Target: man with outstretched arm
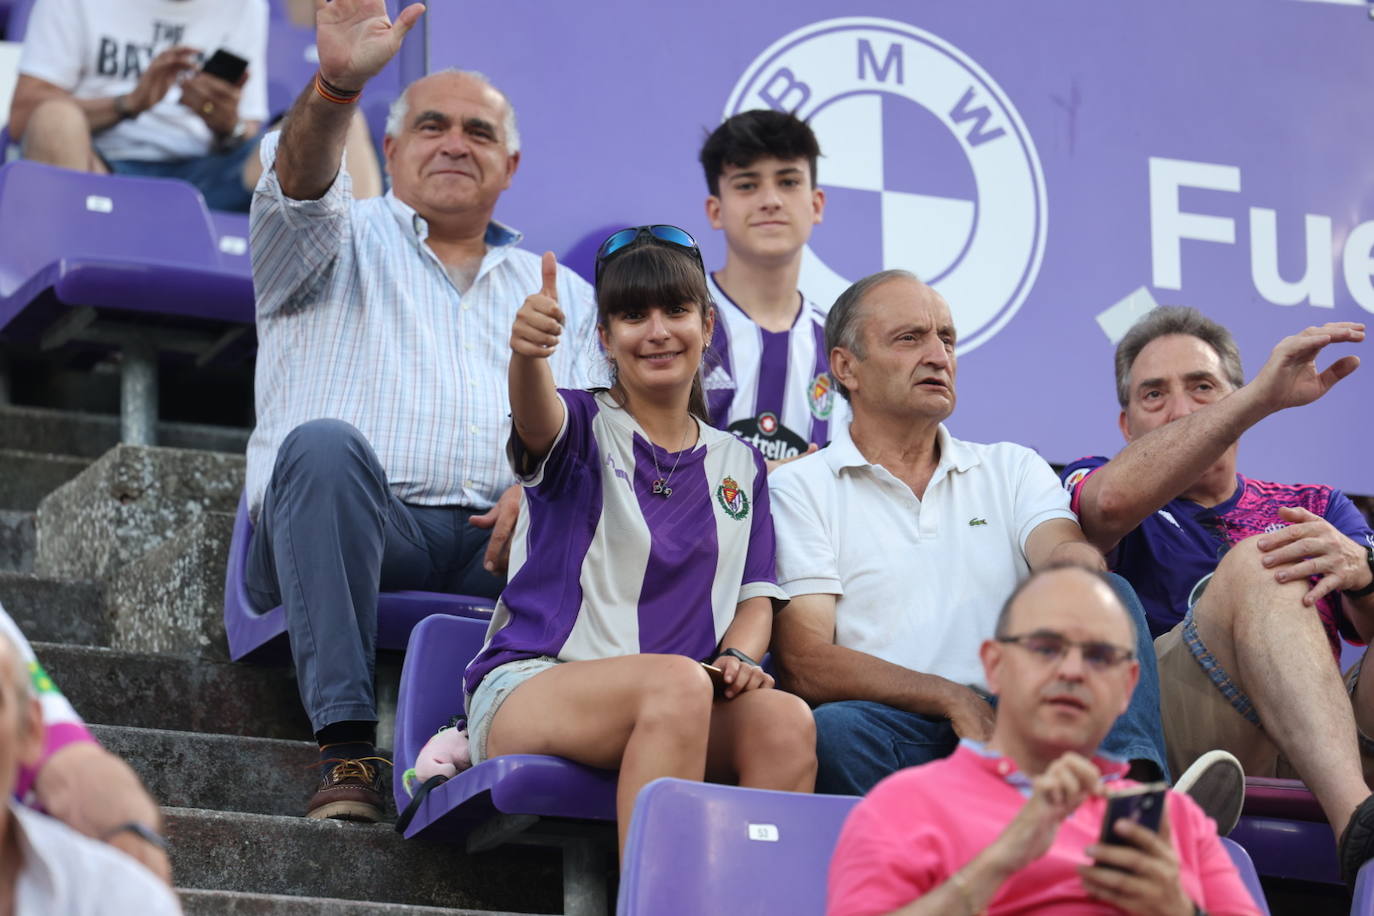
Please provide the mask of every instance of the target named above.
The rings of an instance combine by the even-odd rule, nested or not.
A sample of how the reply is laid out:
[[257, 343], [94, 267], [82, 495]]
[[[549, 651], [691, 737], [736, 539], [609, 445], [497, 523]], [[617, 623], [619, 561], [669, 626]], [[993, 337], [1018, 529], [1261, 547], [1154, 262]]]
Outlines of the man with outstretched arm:
[[[383, 150], [393, 189], [385, 197], [354, 201], [340, 164], [349, 121], [366, 84], [395, 54], [424, 7], [412, 3], [391, 22], [383, 0], [315, 0], [320, 70], [290, 111], [281, 134], [263, 139], [263, 171], [250, 218], [259, 343], [256, 384], [258, 423], [248, 447], [247, 492], [256, 526], [245, 577], [258, 607], [284, 606], [301, 695], [321, 750], [322, 778], [307, 815], [376, 821], [381, 816], [373, 671], [378, 590], [416, 589], [495, 597], [503, 586], [504, 551], [519, 503], [513, 476], [502, 458], [508, 408], [506, 337], [527, 292], [541, 283], [540, 258], [517, 247], [521, 235], [492, 217], [519, 164], [519, 138], [510, 101], [480, 74], [448, 70], [416, 80], [391, 107]], [[557, 288], [574, 340], [594, 341], [590, 286], [566, 269], [557, 268]], [[585, 385], [583, 351], [567, 346], [551, 359], [560, 384]]]
[[1228, 330], [1191, 308], [1158, 308], [1141, 319], [1118, 344], [1115, 359], [1121, 430], [1128, 444], [1115, 458], [1087, 458], [1066, 467], [1064, 477], [1088, 538], [1108, 555], [1113, 568], [1135, 585], [1146, 608], [1160, 666], [1163, 722], [1171, 766], [1184, 766], [1208, 746], [1229, 749], [1252, 776], [1299, 776], [1315, 794], [1339, 839], [1342, 870], [1349, 882], [1374, 851], [1374, 804], [1362, 770], [1374, 729], [1374, 689], [1355, 666], [1344, 685], [1338, 665], [1341, 637], [1364, 642], [1374, 633], [1374, 534], [1348, 498], [1328, 485], [1276, 485], [1237, 473], [1237, 449], [1243, 433], [1271, 413], [1315, 402], [1358, 367], [1358, 357], [1346, 354], [1321, 371], [1316, 364], [1326, 347], [1364, 341], [1364, 325], [1337, 321], [1280, 340], [1256, 378], [1245, 384], [1237, 347]]

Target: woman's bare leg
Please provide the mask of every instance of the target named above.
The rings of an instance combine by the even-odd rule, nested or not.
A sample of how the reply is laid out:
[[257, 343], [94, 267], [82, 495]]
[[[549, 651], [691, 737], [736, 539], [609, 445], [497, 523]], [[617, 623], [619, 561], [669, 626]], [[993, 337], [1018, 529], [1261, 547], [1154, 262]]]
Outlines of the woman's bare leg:
[[814, 719], [805, 702], [795, 695], [774, 689], [755, 689], [742, 694], [731, 700], [717, 700], [713, 707], [706, 776], [713, 781], [732, 783], [747, 787], [802, 792], [814, 792], [817, 763]]
[[487, 739], [487, 757], [517, 753], [558, 755], [588, 765], [620, 770], [617, 792], [618, 843], [623, 851], [635, 798], [643, 784], [663, 776], [702, 780], [712, 716], [712, 685], [701, 665], [682, 655], [636, 655], [562, 664], [538, 674], [514, 690], [495, 714]]

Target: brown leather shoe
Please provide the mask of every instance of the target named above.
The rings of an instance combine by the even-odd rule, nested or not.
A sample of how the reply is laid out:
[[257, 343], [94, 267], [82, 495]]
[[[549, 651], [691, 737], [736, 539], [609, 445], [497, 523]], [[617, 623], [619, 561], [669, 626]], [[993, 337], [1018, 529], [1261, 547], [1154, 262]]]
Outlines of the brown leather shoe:
[[382, 819], [383, 803], [379, 763], [390, 765], [390, 761], [379, 756], [355, 759], [337, 759], [326, 761], [319, 788], [309, 801], [306, 817], [314, 819], [332, 818], [367, 822], [376, 822]]

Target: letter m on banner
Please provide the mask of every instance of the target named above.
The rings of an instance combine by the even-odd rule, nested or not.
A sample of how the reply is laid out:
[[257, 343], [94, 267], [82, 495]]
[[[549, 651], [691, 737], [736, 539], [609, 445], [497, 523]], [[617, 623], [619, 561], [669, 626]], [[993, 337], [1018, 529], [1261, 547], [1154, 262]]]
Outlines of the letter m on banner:
[[861, 39], [857, 42], [858, 62], [858, 79], [864, 80], [869, 78], [868, 74], [871, 69], [874, 79], [879, 82], [888, 82], [889, 72], [895, 70], [895, 82], [904, 85], [904, 61], [902, 45], [895, 43], [890, 44], [883, 60], [879, 62], [875, 51], [869, 40]]

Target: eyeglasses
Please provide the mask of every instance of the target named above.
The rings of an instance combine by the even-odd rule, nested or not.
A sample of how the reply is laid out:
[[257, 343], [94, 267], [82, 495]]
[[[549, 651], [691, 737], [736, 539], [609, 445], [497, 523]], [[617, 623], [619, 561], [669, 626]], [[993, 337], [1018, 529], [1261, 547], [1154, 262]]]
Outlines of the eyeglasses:
[[1106, 671], [1134, 658], [1135, 652], [1107, 642], [1097, 641], [1077, 641], [1069, 639], [1061, 634], [1049, 631], [1041, 631], [1022, 635], [997, 637], [996, 641], [1000, 643], [1016, 644], [1046, 663], [1058, 663], [1075, 647], [1080, 649], [1084, 662], [1096, 671]]
[[595, 269], [595, 282], [599, 286], [602, 272], [605, 265], [619, 254], [632, 247], [645, 236], [689, 251], [704, 272], [704, 263], [698, 245], [692, 236], [684, 230], [672, 225], [659, 224], [626, 228], [611, 234], [601, 245], [597, 253]]

